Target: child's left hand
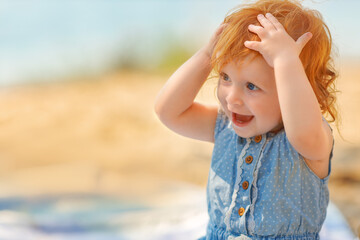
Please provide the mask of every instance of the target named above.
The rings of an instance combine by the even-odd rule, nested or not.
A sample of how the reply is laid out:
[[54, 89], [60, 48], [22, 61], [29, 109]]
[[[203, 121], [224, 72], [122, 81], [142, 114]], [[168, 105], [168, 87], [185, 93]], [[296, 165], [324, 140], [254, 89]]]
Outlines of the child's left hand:
[[249, 30], [252, 32], [257, 34], [261, 40], [261, 42], [255, 41], [245, 41], [244, 44], [247, 48], [257, 51], [261, 53], [268, 64], [273, 68], [276, 61], [282, 60], [286, 61], [293, 56], [298, 57], [301, 51], [308, 41], [311, 39], [312, 35], [310, 32], [305, 33], [295, 41], [286, 31], [282, 24], [271, 14], [267, 13], [264, 17], [262, 14], [258, 15], [258, 20], [262, 26], [249, 25]]

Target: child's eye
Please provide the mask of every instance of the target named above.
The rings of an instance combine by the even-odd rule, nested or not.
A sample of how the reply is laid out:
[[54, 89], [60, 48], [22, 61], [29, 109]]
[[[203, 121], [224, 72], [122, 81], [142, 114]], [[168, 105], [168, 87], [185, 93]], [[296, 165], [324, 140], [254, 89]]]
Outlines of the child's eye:
[[260, 89], [255, 85], [252, 83], [247, 83], [247, 88], [253, 91], [258, 90]]
[[228, 82], [230, 81], [230, 79], [228, 75], [224, 73], [222, 73], [221, 72], [220, 77], [223, 81]]

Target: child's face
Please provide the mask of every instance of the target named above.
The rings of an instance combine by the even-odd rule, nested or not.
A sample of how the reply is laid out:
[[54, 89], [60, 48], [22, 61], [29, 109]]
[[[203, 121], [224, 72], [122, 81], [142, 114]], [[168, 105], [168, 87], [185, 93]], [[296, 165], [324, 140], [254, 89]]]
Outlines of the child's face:
[[222, 69], [218, 85], [218, 98], [227, 116], [228, 116], [237, 135], [246, 138], [263, 134], [270, 131], [278, 131], [283, 127], [282, 122], [280, 109], [275, 81], [274, 70], [266, 62], [262, 57], [257, 57], [250, 61], [246, 60], [238, 67], [235, 62], [231, 62]]

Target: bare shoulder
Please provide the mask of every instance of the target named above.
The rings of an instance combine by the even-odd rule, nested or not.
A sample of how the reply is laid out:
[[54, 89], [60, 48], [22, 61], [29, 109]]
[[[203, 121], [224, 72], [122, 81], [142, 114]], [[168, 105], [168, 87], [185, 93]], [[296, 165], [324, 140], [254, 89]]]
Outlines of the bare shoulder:
[[164, 124], [169, 128], [175, 132], [183, 136], [203, 141], [214, 142], [214, 132], [218, 111], [218, 106], [212, 105], [206, 105], [194, 102], [192, 105], [175, 120]]
[[329, 170], [329, 161], [330, 155], [333, 145], [333, 137], [332, 132], [328, 124], [324, 121], [323, 122], [323, 126], [326, 133], [327, 139], [327, 146], [326, 150], [328, 153], [327, 157], [323, 159], [315, 160], [311, 160], [304, 158], [305, 161], [308, 167], [321, 179], [327, 177]]

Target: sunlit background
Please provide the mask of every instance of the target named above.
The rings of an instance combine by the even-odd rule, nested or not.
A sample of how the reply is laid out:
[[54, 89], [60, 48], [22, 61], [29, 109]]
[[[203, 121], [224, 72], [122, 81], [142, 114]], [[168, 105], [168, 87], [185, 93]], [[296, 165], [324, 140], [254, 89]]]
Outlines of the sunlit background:
[[[0, 233], [0, 239], [194, 239], [204, 234], [207, 220], [205, 190], [212, 148], [211, 144], [184, 138], [171, 132], [160, 123], [153, 111], [154, 98], [171, 73], [205, 43], [230, 9], [246, 1], [164, 0], [50, 0], [0, 0]], [[336, 48], [335, 61], [340, 73], [338, 81], [339, 94], [338, 103], [342, 117], [341, 138], [335, 129], [336, 144], [329, 187], [331, 203], [322, 235], [323, 239], [353, 239], [359, 234], [360, 220], [360, 78], [360, 31], [358, 31], [360, 2], [355, 0], [328, 0], [316, 1], [304, 0], [303, 4], [320, 11], [330, 28]], [[209, 80], [200, 93], [198, 101], [215, 102], [214, 91], [216, 80]]]

